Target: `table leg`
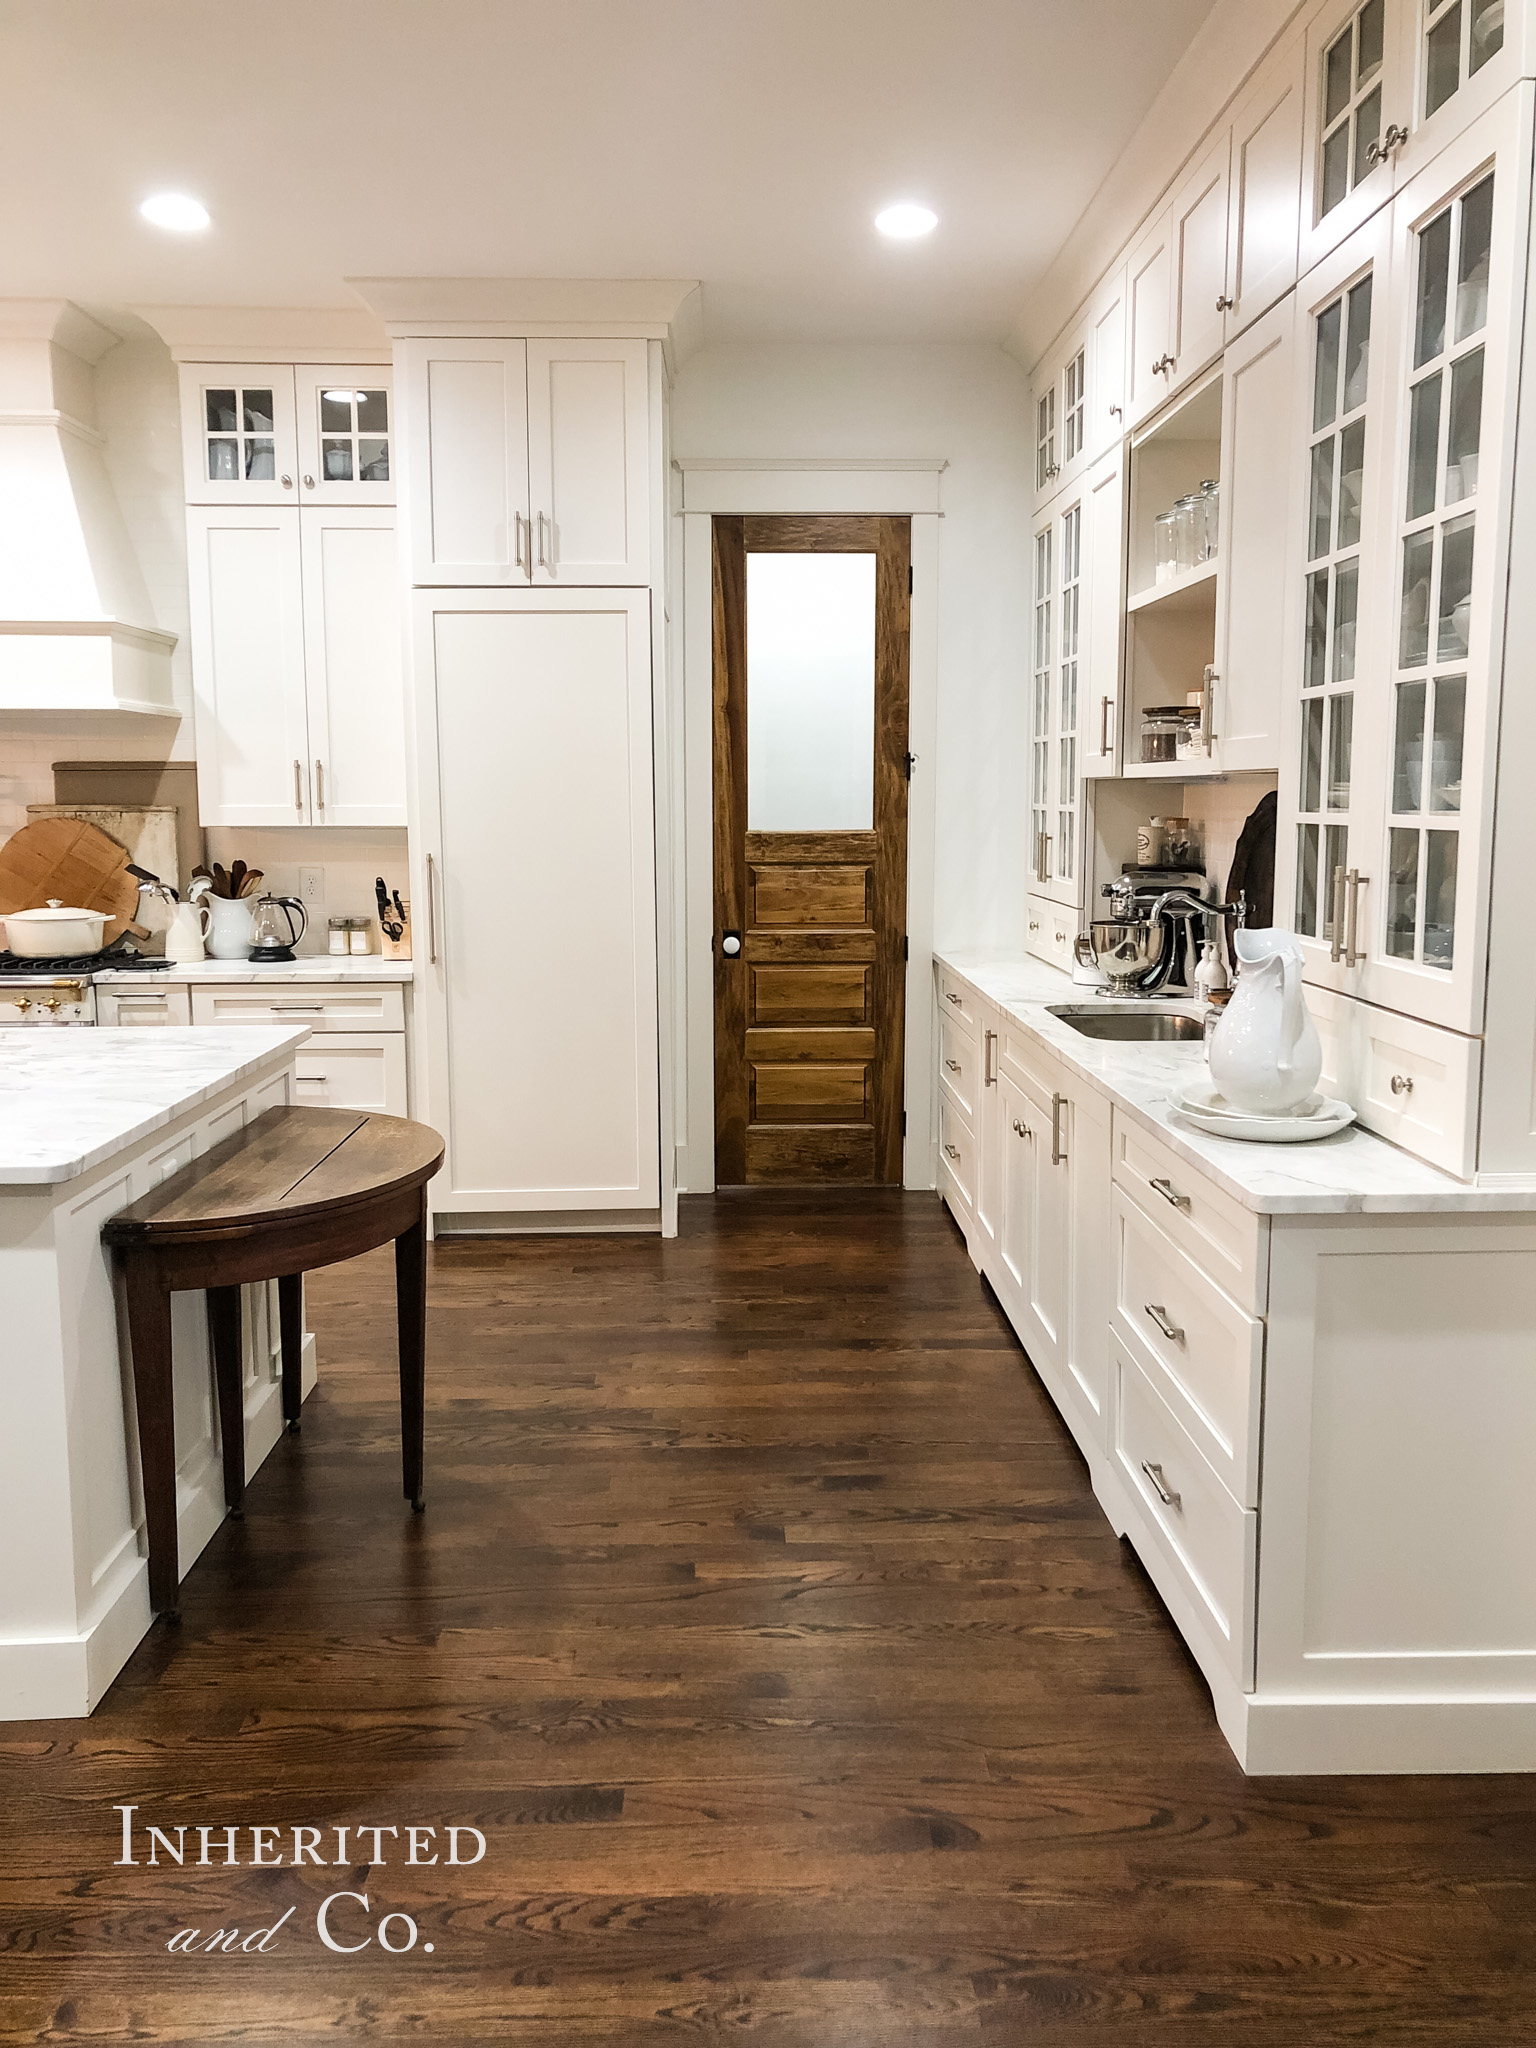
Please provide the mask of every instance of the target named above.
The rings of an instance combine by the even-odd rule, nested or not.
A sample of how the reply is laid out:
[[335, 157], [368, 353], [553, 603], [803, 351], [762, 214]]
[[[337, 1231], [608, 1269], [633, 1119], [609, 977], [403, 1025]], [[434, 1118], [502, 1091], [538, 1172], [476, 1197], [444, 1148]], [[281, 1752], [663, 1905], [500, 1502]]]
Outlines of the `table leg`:
[[213, 1287], [207, 1290], [208, 1325], [217, 1386], [226, 1505], [234, 1519], [244, 1519], [245, 1467], [243, 1388], [242, 1301], [240, 1286]]
[[148, 1550], [149, 1595], [152, 1611], [179, 1621], [179, 1565], [176, 1508], [176, 1470], [172, 1360], [171, 1298], [152, 1257], [138, 1256], [123, 1261], [134, 1382]]
[[277, 1281], [278, 1294], [282, 1381], [282, 1410], [288, 1433], [297, 1434], [301, 1430], [303, 1312], [302, 1277], [300, 1273], [279, 1277]]
[[398, 1339], [404, 1492], [417, 1513], [424, 1510], [424, 1390], [426, 1318], [426, 1197], [423, 1189], [417, 1222], [395, 1239]]

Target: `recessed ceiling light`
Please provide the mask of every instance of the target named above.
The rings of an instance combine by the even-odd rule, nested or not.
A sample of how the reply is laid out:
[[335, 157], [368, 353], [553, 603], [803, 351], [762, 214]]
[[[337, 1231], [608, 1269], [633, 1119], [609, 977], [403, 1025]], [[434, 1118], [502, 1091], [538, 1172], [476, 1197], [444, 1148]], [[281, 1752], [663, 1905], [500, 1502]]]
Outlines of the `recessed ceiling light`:
[[927, 235], [936, 227], [938, 217], [934, 211], [920, 204], [904, 202], [891, 205], [880, 212], [875, 219], [875, 226], [880, 233], [891, 239], [916, 239]]
[[211, 216], [201, 203], [186, 195], [167, 193], [153, 196], [142, 202], [139, 210], [143, 219], [160, 228], [180, 232], [193, 232], [208, 228]]

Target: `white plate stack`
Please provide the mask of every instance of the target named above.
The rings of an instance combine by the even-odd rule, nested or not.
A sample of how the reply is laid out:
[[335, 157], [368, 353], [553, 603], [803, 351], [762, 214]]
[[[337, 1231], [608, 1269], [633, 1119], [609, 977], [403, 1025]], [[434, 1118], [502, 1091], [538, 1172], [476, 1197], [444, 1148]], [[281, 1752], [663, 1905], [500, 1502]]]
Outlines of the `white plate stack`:
[[1257, 1114], [1236, 1109], [1209, 1083], [1188, 1084], [1171, 1098], [1174, 1107], [1200, 1130], [1212, 1135], [1251, 1142], [1298, 1143], [1331, 1136], [1354, 1122], [1355, 1112], [1347, 1102], [1314, 1094], [1292, 1110], [1280, 1115]]

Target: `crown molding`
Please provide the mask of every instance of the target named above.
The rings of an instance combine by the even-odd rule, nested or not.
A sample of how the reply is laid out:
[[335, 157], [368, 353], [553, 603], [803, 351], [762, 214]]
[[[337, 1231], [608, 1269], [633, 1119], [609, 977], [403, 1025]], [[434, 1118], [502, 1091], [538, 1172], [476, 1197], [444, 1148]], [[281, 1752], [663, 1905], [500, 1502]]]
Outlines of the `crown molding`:
[[299, 308], [192, 306], [136, 306], [130, 309], [162, 338], [177, 363], [291, 361], [319, 363], [388, 363], [391, 358], [389, 339], [377, 317], [361, 307]]

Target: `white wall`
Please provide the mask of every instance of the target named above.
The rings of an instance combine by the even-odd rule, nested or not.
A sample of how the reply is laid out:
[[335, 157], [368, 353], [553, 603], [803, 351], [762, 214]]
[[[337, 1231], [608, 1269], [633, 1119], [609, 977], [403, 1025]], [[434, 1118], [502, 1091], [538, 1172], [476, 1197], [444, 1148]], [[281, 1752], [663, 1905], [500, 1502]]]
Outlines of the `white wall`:
[[1027, 377], [1019, 363], [1000, 350], [978, 345], [838, 345], [786, 344], [709, 346], [682, 366], [673, 394], [672, 452], [679, 458], [948, 458], [941, 484], [938, 614], [938, 759], [920, 762], [916, 773], [935, 776], [937, 815], [935, 937], [939, 946], [1022, 946], [1025, 929], [1027, 701], [1027, 579], [1031, 504]]

